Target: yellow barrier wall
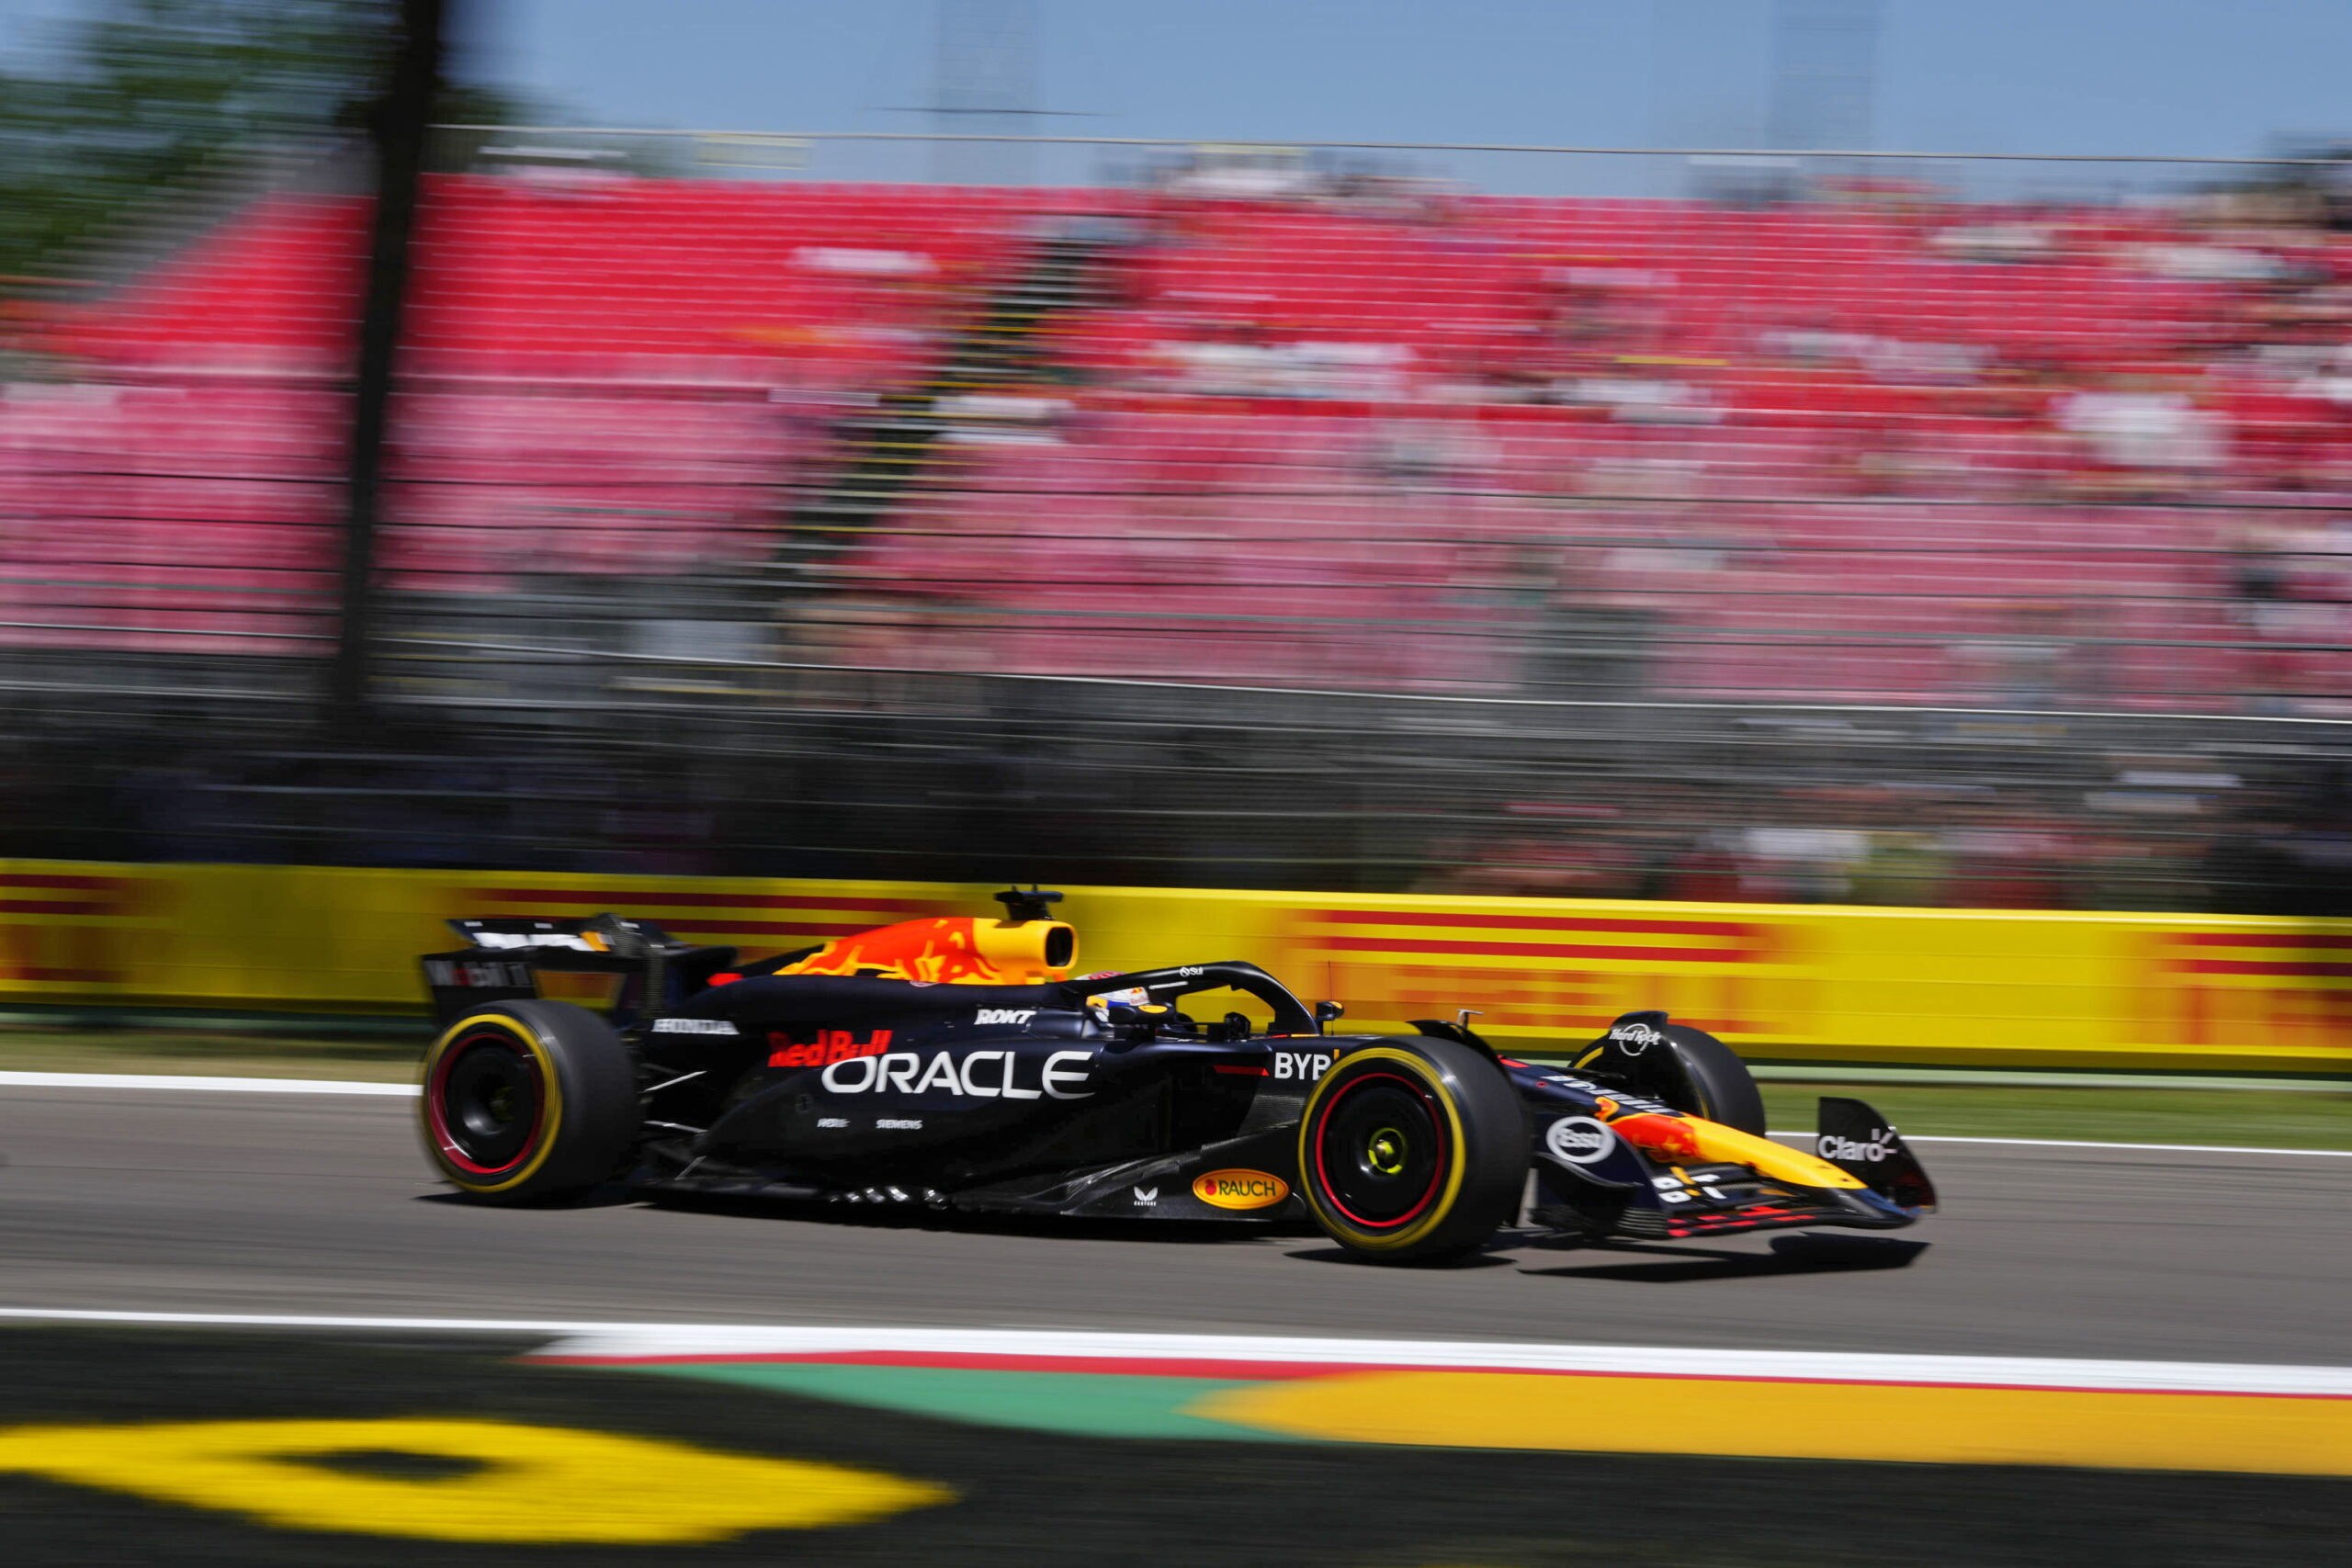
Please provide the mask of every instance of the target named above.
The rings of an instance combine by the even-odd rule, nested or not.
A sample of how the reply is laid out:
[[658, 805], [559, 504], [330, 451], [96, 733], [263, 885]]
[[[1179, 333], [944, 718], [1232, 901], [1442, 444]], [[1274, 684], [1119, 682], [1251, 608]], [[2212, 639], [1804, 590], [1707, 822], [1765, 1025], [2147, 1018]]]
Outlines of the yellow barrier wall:
[[[1591, 1035], [1618, 1011], [1655, 1006], [1717, 1032], [1754, 1057], [1942, 1065], [2352, 1072], [2352, 920], [1215, 892], [1071, 887], [1061, 911], [1080, 929], [1080, 972], [1227, 957], [1261, 962], [1308, 998], [1344, 1001], [1351, 1022], [1380, 1030], [1465, 1007], [1483, 1009], [1480, 1030], [1529, 1050]], [[0, 861], [0, 998], [29, 1002], [257, 1008], [319, 1012], [422, 1012], [414, 956], [454, 944], [441, 919], [455, 915], [588, 915], [606, 909], [652, 919], [688, 941], [737, 943], [753, 955], [921, 914], [990, 912], [988, 886]]]

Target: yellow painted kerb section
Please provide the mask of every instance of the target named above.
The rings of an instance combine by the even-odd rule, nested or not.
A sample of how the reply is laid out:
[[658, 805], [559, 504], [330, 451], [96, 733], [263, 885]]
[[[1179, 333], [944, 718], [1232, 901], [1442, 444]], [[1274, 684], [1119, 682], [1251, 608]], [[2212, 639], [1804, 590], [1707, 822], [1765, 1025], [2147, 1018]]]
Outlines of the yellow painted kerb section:
[[[119, 1426], [45, 1426], [0, 1428], [0, 1471], [23, 1472], [189, 1506], [232, 1512], [283, 1528], [441, 1540], [497, 1543], [678, 1544], [722, 1540], [755, 1530], [851, 1526], [953, 1500], [942, 1488], [893, 1475], [824, 1462], [729, 1453], [662, 1439], [485, 1419], [243, 1420]], [[388, 1452], [458, 1461], [475, 1468], [449, 1478], [416, 1478], [354, 1472], [320, 1462], [336, 1455]]]

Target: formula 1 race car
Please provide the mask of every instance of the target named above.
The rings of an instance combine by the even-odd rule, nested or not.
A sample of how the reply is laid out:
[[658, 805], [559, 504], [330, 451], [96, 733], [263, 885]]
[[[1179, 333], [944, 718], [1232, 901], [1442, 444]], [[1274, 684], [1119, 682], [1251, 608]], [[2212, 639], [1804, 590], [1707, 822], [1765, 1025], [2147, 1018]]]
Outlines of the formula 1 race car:
[[[425, 1056], [420, 1116], [425, 1149], [441, 1176], [464, 1194], [494, 1204], [562, 1202], [619, 1178], [646, 1191], [751, 1196], [956, 1212], [1315, 1225], [1365, 1259], [1425, 1263], [1464, 1255], [1510, 1224], [1600, 1237], [1684, 1238], [1796, 1226], [1904, 1227], [1934, 1207], [1933, 1188], [1893, 1127], [1860, 1100], [1823, 1099], [1815, 1154], [1769, 1140], [1757, 1086], [1736, 1055], [1711, 1035], [1654, 1012], [1627, 1012], [1559, 1069], [1500, 1055], [1460, 1021], [1415, 1020], [1411, 1035], [1332, 1034], [1338, 1004], [1306, 1005], [1256, 964], [1229, 961], [1074, 977], [1077, 932], [1049, 913], [1057, 893], [999, 893], [1005, 917], [918, 919], [746, 964], [732, 948], [684, 945], [649, 923], [617, 918], [454, 919], [469, 947], [422, 960], [442, 1031]], [[538, 975], [560, 970], [612, 976], [608, 1014], [538, 996]]]

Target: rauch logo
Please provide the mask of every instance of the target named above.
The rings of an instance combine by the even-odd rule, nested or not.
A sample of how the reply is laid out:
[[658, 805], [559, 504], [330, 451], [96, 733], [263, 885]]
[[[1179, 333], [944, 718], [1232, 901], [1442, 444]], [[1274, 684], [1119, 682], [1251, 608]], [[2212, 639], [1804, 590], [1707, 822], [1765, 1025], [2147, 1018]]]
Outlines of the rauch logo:
[[1231, 1210], [1250, 1210], [1272, 1206], [1285, 1201], [1291, 1190], [1283, 1179], [1269, 1173], [1245, 1169], [1224, 1169], [1203, 1174], [1192, 1183], [1194, 1197], [1213, 1206]]

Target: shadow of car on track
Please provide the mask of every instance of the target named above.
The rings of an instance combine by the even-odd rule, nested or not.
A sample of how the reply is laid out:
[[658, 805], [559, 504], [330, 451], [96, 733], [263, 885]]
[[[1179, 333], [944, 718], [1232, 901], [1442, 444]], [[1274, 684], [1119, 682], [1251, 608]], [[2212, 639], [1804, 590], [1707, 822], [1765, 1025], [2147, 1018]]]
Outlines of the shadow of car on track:
[[1097, 1219], [1049, 1214], [1023, 1214], [934, 1210], [919, 1203], [882, 1206], [819, 1202], [786, 1198], [669, 1192], [652, 1193], [618, 1190], [612, 1202], [633, 1203], [676, 1212], [755, 1220], [811, 1223], [866, 1229], [918, 1229], [966, 1234], [1018, 1235], [1054, 1239], [1147, 1241], [1180, 1245], [1223, 1245], [1296, 1238], [1306, 1232], [1279, 1226], [1243, 1226], [1228, 1222], [1135, 1219]]
[[1629, 1258], [1627, 1261], [1604, 1264], [1521, 1269], [1529, 1276], [1656, 1283], [1676, 1283], [1715, 1280], [1905, 1269], [1928, 1250], [1929, 1244], [1885, 1237], [1796, 1234], [1775, 1237], [1767, 1255], [1642, 1243], [1637, 1250], [1625, 1245], [1582, 1243]]
[[[560, 1205], [561, 1209], [588, 1210], [627, 1206], [643, 1201], [641, 1196], [618, 1188], [608, 1188], [596, 1190]], [[416, 1201], [461, 1209], [482, 1209], [486, 1207], [481, 1201], [452, 1190], [440, 1190], [416, 1194]], [[518, 1205], [514, 1207], [540, 1213], [551, 1212], [548, 1206]]]
[[[1372, 1260], [1327, 1243], [1313, 1229], [1286, 1224], [1246, 1228], [1228, 1222], [1156, 1221], [939, 1211], [918, 1204], [879, 1207], [812, 1202], [787, 1198], [644, 1191], [616, 1183], [563, 1206], [582, 1211], [637, 1206], [751, 1221], [809, 1223], [861, 1229], [910, 1229], [1080, 1241], [1124, 1241], [1181, 1246], [1316, 1242], [1284, 1253], [1290, 1260], [1374, 1267]], [[1599, 1251], [1624, 1261], [1520, 1269], [1528, 1276], [1658, 1283], [1902, 1269], [1928, 1250], [1928, 1244], [1885, 1237], [1800, 1233], [1774, 1237], [1766, 1255], [1506, 1231], [1469, 1256], [1430, 1266], [1436, 1271], [1509, 1267], [1524, 1249]], [[416, 1194], [416, 1201], [460, 1208], [480, 1206], [460, 1193], [444, 1190]]]
[[[1377, 1267], [1386, 1266], [1336, 1246], [1319, 1246], [1289, 1252], [1284, 1256], [1295, 1260]], [[1511, 1259], [1490, 1252], [1477, 1252], [1460, 1258], [1432, 1264], [1412, 1266], [1426, 1271], [1489, 1268], [1507, 1266]]]

